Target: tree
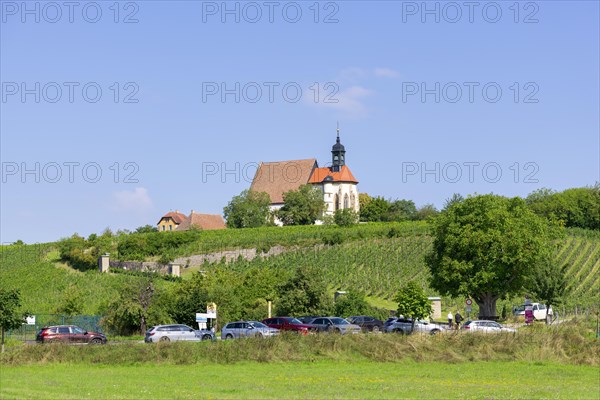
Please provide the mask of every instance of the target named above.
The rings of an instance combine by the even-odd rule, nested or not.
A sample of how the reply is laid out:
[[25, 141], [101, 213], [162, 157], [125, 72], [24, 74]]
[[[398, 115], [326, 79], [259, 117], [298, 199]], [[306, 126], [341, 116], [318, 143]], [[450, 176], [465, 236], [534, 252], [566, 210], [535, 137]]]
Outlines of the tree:
[[127, 286], [122, 289], [120, 295], [109, 304], [101, 313], [105, 315], [105, 322], [109, 328], [119, 334], [127, 335], [137, 331], [144, 333], [149, 324], [163, 323], [170, 321], [162, 304], [154, 301], [155, 297], [155, 288], [151, 279], [142, 279], [137, 281], [132, 282]]
[[276, 305], [276, 312], [280, 315], [311, 315], [328, 314], [332, 308], [332, 299], [328, 292], [326, 283], [317, 278], [317, 272], [313, 267], [301, 266], [295, 270], [294, 276], [285, 283], [279, 287], [279, 299]]
[[557, 237], [558, 227], [535, 215], [520, 198], [507, 198], [490, 194], [470, 197], [451, 206], [434, 219], [432, 229], [434, 240], [432, 251], [426, 256], [426, 262], [431, 272], [431, 286], [443, 295], [472, 297], [480, 307], [480, 317], [492, 317], [496, 315], [496, 301], [502, 297], [521, 293], [529, 276], [542, 261], [546, 260], [553, 248], [552, 240]]
[[158, 230], [156, 226], [154, 226], [147, 224], [148, 225], [141, 226], [137, 228], [136, 227], [135, 233], [147, 233], [158, 232]]
[[535, 213], [549, 219], [562, 221], [566, 227], [576, 227], [588, 229], [600, 230], [600, 183], [592, 187], [572, 188], [559, 193], [545, 188], [532, 192], [526, 199], [528, 205]]
[[83, 310], [83, 305], [84, 303], [81, 292], [77, 286], [70, 284], [63, 293], [61, 305], [56, 309], [57, 313], [64, 314], [70, 316], [81, 314]]
[[18, 289], [8, 289], [0, 288], [0, 317], [1, 339], [1, 352], [4, 353], [5, 337], [5, 331], [19, 328], [25, 321], [25, 320], [30, 314], [26, 312], [20, 311], [21, 304], [20, 297], [20, 293]]
[[284, 225], [309, 225], [314, 224], [316, 220], [320, 218], [325, 210], [325, 203], [323, 199], [323, 194], [321, 190], [311, 185], [302, 185], [296, 190], [291, 190], [283, 194], [284, 206], [276, 212], [277, 217], [281, 220]]
[[461, 194], [457, 193], [454, 193], [450, 198], [446, 199], [442, 210], [443, 211], [447, 210], [455, 204], [462, 202], [464, 198]]
[[228, 228], [250, 228], [268, 225], [272, 223], [271, 213], [269, 207], [271, 202], [270, 197], [267, 193], [244, 190], [238, 195], [233, 197], [232, 199], [224, 209], [224, 216], [227, 222]]
[[417, 320], [429, 317], [432, 311], [431, 303], [425, 294], [424, 289], [412, 280], [401, 287], [394, 299], [398, 304], [397, 313], [404, 316], [412, 319], [413, 329]]
[[356, 291], [349, 291], [348, 293], [337, 298], [335, 302], [334, 310], [334, 314], [339, 316], [346, 317], [356, 315], [364, 315], [370, 313], [371, 309], [365, 299], [364, 295]]
[[360, 210], [360, 220], [366, 222], [374, 222], [383, 221], [385, 216], [388, 212], [390, 208], [390, 203], [382, 197], [378, 197], [372, 198], [365, 194], [359, 194]]
[[355, 225], [358, 223], [358, 214], [352, 209], [337, 209], [334, 214], [334, 221], [336, 225], [345, 227]]
[[389, 203], [390, 205], [388, 211], [384, 214], [383, 219], [385, 221], [395, 221], [399, 222], [404, 221], [415, 219], [416, 213], [417, 212], [415, 204], [412, 200], [407, 200], [403, 199], [401, 200], [397, 199]]
[[415, 219], [420, 220], [429, 220], [435, 217], [439, 212], [435, 207], [433, 204], [426, 204], [418, 209], [416, 212]]
[[561, 267], [552, 259], [548, 259], [533, 270], [529, 277], [527, 289], [533, 297], [545, 303], [546, 307], [546, 324], [548, 324], [550, 319], [549, 311], [551, 306], [559, 305], [567, 293], [566, 265]]

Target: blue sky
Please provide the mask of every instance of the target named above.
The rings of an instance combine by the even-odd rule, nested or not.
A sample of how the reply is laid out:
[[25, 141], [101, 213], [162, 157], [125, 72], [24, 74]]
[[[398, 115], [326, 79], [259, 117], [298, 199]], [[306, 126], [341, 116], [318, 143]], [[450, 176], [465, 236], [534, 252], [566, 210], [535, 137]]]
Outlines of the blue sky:
[[492, 193], [521, 197], [543, 186], [557, 190], [594, 184], [599, 179], [599, 3], [595, 1], [474, 2], [471, 9], [462, 2], [347, 1], [332, 2], [231, 2], [171, 1], [103, 2], [74, 2], [71, 9], [62, 2], [16, 2], [0, 1], [1, 147], [2, 169], [1, 211], [1, 242], [6, 243], [21, 239], [28, 243], [50, 241], [76, 233], [86, 236], [104, 229], [131, 229], [156, 222], [168, 210], [220, 213], [231, 197], [248, 187], [257, 162], [312, 158], [328, 163], [338, 120], [349, 167], [360, 182], [359, 192], [441, 206], [453, 194]]

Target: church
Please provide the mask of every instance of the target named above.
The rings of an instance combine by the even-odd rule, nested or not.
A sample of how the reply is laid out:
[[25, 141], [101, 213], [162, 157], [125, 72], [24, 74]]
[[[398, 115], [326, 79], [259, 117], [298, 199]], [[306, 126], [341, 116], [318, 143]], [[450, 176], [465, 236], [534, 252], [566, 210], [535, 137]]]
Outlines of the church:
[[324, 201], [326, 205], [325, 215], [333, 215], [337, 209], [351, 209], [359, 213], [358, 188], [358, 182], [346, 164], [346, 148], [341, 144], [338, 128], [336, 142], [331, 149], [332, 157], [331, 166], [319, 167], [316, 158], [273, 162], [261, 162], [257, 170], [249, 190], [259, 192], [265, 192], [270, 196], [271, 202], [270, 208], [272, 212], [284, 206], [283, 194], [288, 191], [298, 189], [301, 185], [308, 184], [316, 186], [322, 191]]

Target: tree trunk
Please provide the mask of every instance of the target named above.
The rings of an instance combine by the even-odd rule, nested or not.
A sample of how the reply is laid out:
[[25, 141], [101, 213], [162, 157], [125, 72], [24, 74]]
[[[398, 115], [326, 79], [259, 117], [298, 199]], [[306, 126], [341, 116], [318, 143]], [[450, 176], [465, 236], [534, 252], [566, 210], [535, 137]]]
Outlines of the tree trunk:
[[550, 303], [546, 304], [546, 309], [545, 324], [547, 325], [551, 323], [551, 318], [553, 317], [549, 314], [550, 308]]
[[1, 329], [1, 353], [4, 353], [5, 337], [5, 331], [3, 326]]
[[496, 303], [499, 297], [499, 296], [489, 293], [481, 293], [472, 297], [475, 299], [475, 300], [479, 307], [479, 319], [485, 318], [496, 317]]

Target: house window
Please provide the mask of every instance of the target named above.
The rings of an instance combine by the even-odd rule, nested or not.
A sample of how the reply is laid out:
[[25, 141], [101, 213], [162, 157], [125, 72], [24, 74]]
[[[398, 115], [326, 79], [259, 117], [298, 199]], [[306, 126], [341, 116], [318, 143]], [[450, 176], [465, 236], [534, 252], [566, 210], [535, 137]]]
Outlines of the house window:
[[338, 210], [339, 208], [339, 198], [338, 194], [335, 194], [334, 201], [335, 206], [335, 210]]
[[162, 231], [165, 231], [165, 225], [162, 226]]
[[172, 227], [174, 226], [170, 225], [169, 226], [169, 230], [172, 231]]
[[348, 194], [345, 194], [344, 197], [344, 207], [342, 208], [346, 209], [349, 208], [349, 199]]

